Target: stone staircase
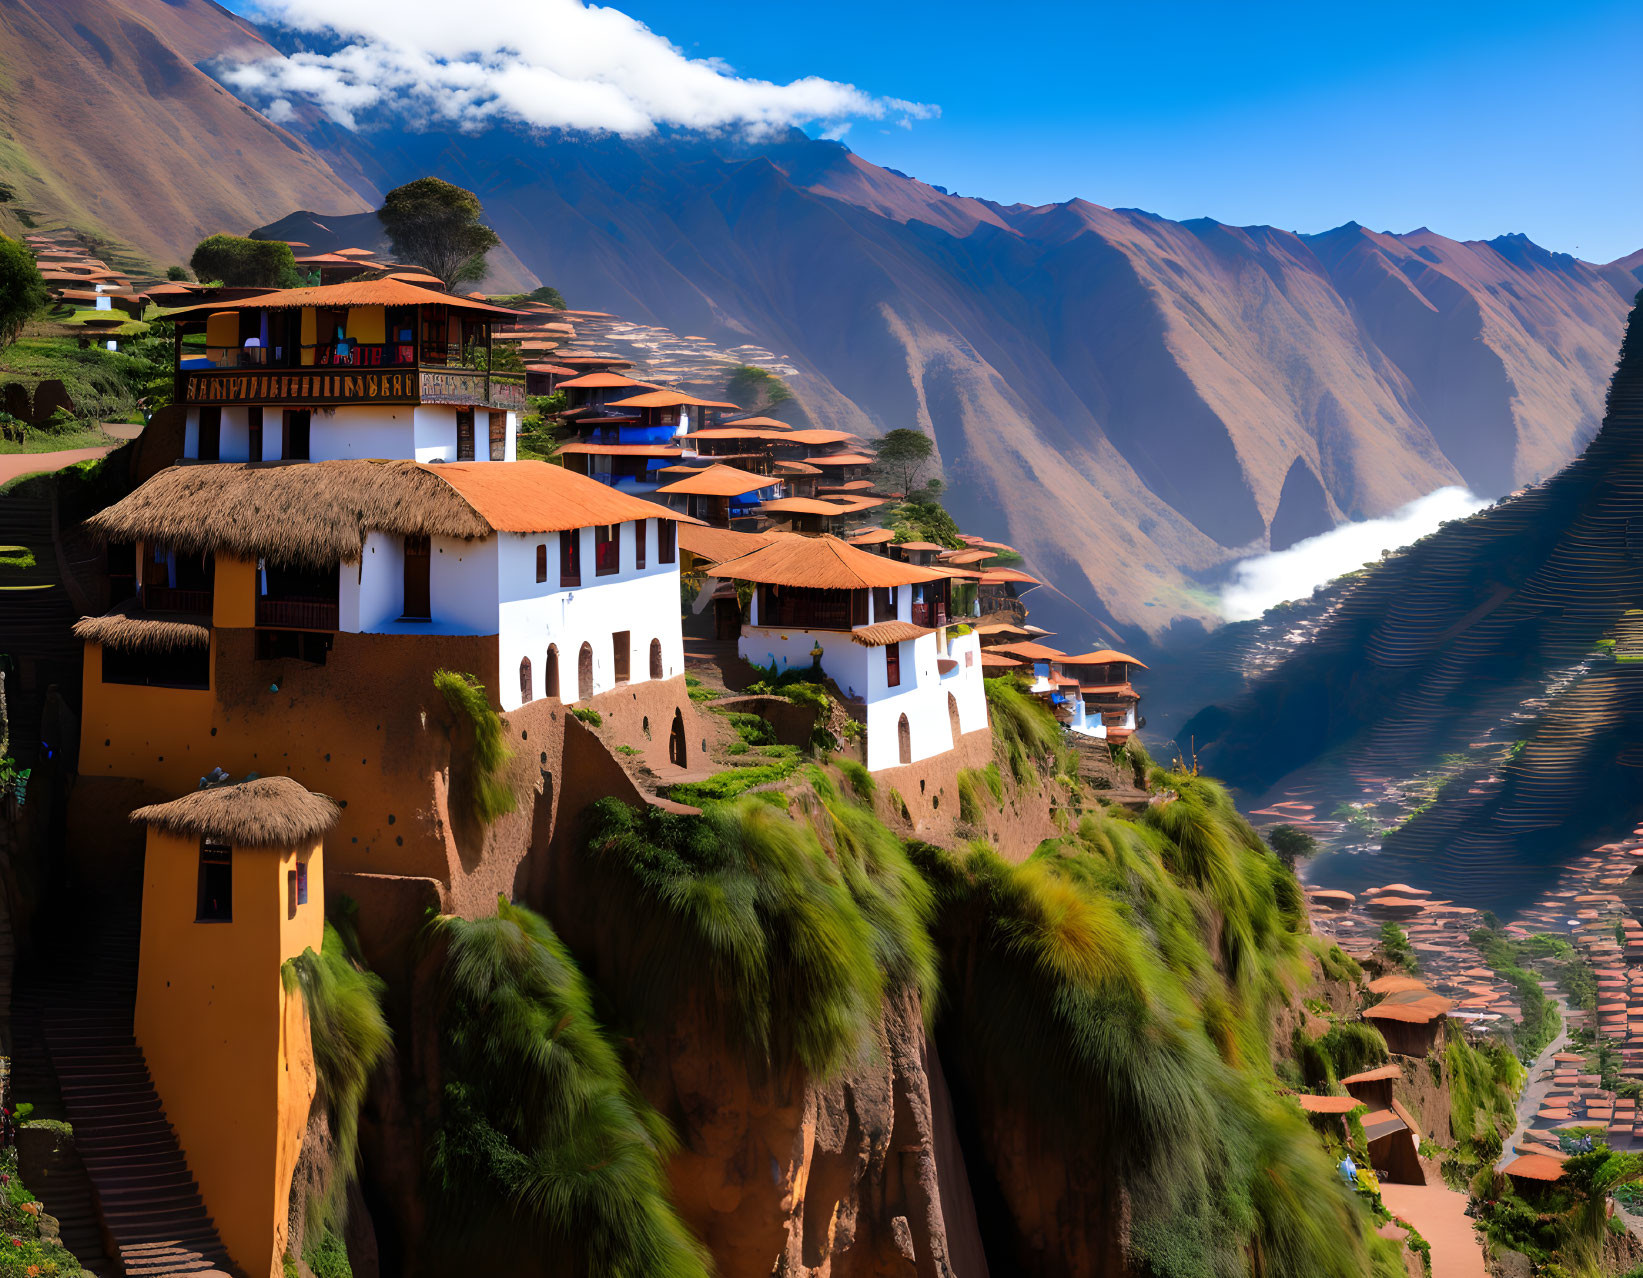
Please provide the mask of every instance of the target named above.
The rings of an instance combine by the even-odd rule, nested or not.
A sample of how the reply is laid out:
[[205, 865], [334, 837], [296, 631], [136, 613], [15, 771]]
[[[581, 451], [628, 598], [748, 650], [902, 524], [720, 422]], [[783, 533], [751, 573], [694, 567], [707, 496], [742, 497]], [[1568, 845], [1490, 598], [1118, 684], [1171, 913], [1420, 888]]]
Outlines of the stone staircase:
[[[46, 1207], [61, 1219], [65, 1244], [94, 1272], [138, 1278], [212, 1278], [241, 1274], [228, 1258], [160, 1102], [132, 1030], [140, 919], [130, 907], [111, 907], [100, 920], [79, 919], [77, 955], [47, 956], [21, 979], [14, 1021], [19, 1060], [16, 1095], [57, 1111], [74, 1126], [74, 1147], [84, 1180], [67, 1167]], [[99, 1266], [88, 1256], [111, 1244], [115, 1263]]]

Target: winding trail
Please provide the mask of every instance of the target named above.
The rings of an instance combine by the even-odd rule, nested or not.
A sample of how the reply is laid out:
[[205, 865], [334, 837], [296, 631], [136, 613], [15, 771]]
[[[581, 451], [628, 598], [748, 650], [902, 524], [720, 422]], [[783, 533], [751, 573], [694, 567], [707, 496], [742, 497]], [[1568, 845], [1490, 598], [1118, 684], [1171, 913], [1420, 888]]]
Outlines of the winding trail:
[[0, 485], [25, 475], [55, 471], [76, 463], [105, 455], [118, 441], [112, 441], [108, 447], [95, 447], [54, 452], [0, 454]]
[[1381, 1184], [1381, 1196], [1387, 1209], [1414, 1227], [1431, 1246], [1431, 1278], [1488, 1278], [1482, 1245], [1465, 1210], [1469, 1200], [1467, 1194], [1448, 1189], [1433, 1166], [1428, 1169], [1429, 1184], [1423, 1185]]
[[1561, 1027], [1559, 1033], [1537, 1056], [1528, 1068], [1527, 1080], [1518, 1100], [1516, 1126], [1495, 1166], [1499, 1171], [1517, 1155], [1517, 1142], [1527, 1135], [1542, 1104], [1553, 1085], [1553, 1056], [1566, 1049], [1570, 1040], [1568, 1003], [1562, 991], [1551, 995], [1559, 1010]]

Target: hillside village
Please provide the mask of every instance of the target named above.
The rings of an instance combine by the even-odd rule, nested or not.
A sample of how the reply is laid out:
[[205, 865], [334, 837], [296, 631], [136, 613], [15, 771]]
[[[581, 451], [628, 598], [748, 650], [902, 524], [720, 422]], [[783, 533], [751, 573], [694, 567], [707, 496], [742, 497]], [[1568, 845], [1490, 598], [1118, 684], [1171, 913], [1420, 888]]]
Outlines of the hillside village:
[[[24, 658], [9, 675], [15, 761], [6, 850], [17, 865], [51, 845], [55, 890], [80, 900], [93, 925], [72, 947], [45, 940], [19, 976], [10, 1092], [44, 1116], [22, 1168], [75, 1256], [92, 1272], [137, 1275], [320, 1272], [341, 1253], [359, 1274], [385, 1259], [336, 1142], [366, 1140], [374, 1164], [416, 1163], [417, 1100], [394, 1094], [392, 1116], [361, 1109], [372, 1065], [346, 1069], [328, 996], [368, 976], [396, 1033], [421, 1044], [392, 1077], [459, 1049], [432, 1018], [424, 921], [509, 920], [524, 902], [544, 907], [569, 946], [615, 963], [609, 926], [573, 904], [604, 888], [584, 859], [616, 805], [641, 825], [774, 808], [834, 830], [826, 852], [844, 861], [863, 821], [914, 848], [978, 848], [1016, 864], [1097, 851], [1105, 821], [1190, 847], [1197, 821], [1272, 901], [1214, 907], [1289, 919], [1261, 963], [1302, 961], [1307, 982], [1269, 972], [1248, 1033], [1274, 1036], [1275, 1075], [1250, 1107], [1280, 1126], [1301, 1115], [1325, 1210], [1376, 1224], [1364, 1243], [1413, 1278], [1432, 1274], [1425, 1222], [1455, 1223], [1468, 1256], [1509, 1235], [1473, 1237], [1452, 1182], [1501, 1167], [1500, 1194], [1546, 1205], [1585, 1126], [1601, 1119], [1614, 1148], [1630, 1147], [1635, 1106], [1590, 1052], [1534, 1044], [1543, 1109], [1515, 1131], [1513, 1034], [1522, 998], [1464, 939], [1476, 917], [1400, 884], [1369, 896], [1310, 890], [1316, 938], [1265, 845], [1186, 759], [1159, 769], [1140, 744], [1145, 662], [1109, 646], [1054, 648], [1027, 605], [1037, 581], [1011, 546], [962, 531], [884, 442], [816, 425], [752, 355], [537, 299], [464, 293], [377, 252], [291, 245], [304, 284], [282, 290], [134, 280], [64, 247], [41, 259], [65, 325], [112, 350], [152, 320], [171, 338], [171, 394], [132, 443], [39, 503], [31, 539], [57, 566], [43, 587], [78, 617], [41, 612], [41, 631], [76, 649], [77, 689], [64, 690], [60, 666]], [[688, 1169], [728, 1179], [698, 1201], [685, 1171], [672, 1175], [681, 1210], [729, 1273], [763, 1272], [713, 1231], [741, 1228], [729, 1169], [759, 1143], [719, 1131], [682, 1099]], [[786, 1272], [811, 1274], [806, 1180], [821, 1144], [776, 1174], [792, 1207]], [[959, 1227], [928, 1206], [900, 1248], [967, 1275]], [[864, 1157], [833, 1211], [858, 1210], [887, 1147]], [[1410, 977], [1375, 927], [1403, 921], [1422, 972]], [[1615, 952], [1581, 942], [1608, 999], [1622, 997]], [[411, 1181], [369, 1215], [413, 1233]], [[925, 1111], [951, 1104], [918, 1067]], [[1307, 825], [1304, 810], [1279, 806], [1264, 816]], [[913, 1145], [934, 1148], [928, 1112]], [[1624, 1021], [1603, 1003], [1605, 1033]]]

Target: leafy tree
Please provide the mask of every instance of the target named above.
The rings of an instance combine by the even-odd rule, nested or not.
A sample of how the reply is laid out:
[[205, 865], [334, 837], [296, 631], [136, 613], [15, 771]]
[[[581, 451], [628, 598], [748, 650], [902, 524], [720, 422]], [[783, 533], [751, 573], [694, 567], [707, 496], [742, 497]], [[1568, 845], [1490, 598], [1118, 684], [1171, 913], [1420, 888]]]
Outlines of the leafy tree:
[[192, 280], [192, 276], [187, 267], [178, 264], [167, 267], [166, 274], [167, 280], [175, 282], [186, 282]]
[[454, 289], [459, 283], [477, 281], [485, 274], [487, 253], [501, 242], [494, 231], [478, 222], [483, 210], [479, 199], [471, 192], [433, 177], [424, 177], [389, 191], [377, 215], [391, 240], [395, 254], [403, 260], [416, 263]]
[[21, 241], [0, 235], [0, 349], [8, 346], [19, 337], [25, 324], [46, 307], [50, 294], [36, 264], [33, 253]]
[[793, 392], [778, 376], [766, 369], [753, 365], [740, 365], [732, 371], [727, 382], [727, 395], [729, 399], [742, 403], [753, 412], [767, 412], [781, 404], [794, 399]]
[[254, 239], [226, 234], [215, 234], [197, 244], [189, 263], [199, 281], [218, 281], [225, 285], [239, 287], [283, 288], [296, 286], [299, 280], [291, 247], [282, 241]]
[[560, 310], [568, 309], [565, 301], [558, 288], [543, 285], [527, 293], [512, 294], [494, 297], [492, 300], [503, 306], [513, 306], [528, 302], [542, 303]]
[[888, 476], [903, 494], [912, 499], [934, 455], [934, 446], [930, 438], [920, 431], [899, 427], [888, 433], [877, 442], [877, 468]]
[[1382, 952], [1390, 964], [1403, 968], [1406, 972], [1415, 973], [1419, 972], [1419, 963], [1404, 931], [1396, 922], [1389, 920], [1383, 923], [1380, 933]]
[[1285, 863], [1292, 867], [1297, 860], [1313, 855], [1317, 851], [1318, 843], [1315, 837], [1293, 825], [1282, 824], [1269, 831], [1265, 840]]

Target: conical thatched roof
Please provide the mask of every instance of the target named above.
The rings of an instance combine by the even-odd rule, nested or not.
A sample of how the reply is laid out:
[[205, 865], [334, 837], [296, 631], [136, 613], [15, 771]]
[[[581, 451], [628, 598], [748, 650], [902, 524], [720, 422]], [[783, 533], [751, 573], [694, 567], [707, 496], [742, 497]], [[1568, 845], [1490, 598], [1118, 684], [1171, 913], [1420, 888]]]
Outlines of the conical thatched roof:
[[283, 848], [304, 846], [323, 836], [336, 824], [340, 810], [331, 798], [311, 792], [290, 777], [274, 776], [203, 789], [170, 802], [142, 807], [131, 813], [131, 820], [177, 836], [217, 838], [236, 847]]

